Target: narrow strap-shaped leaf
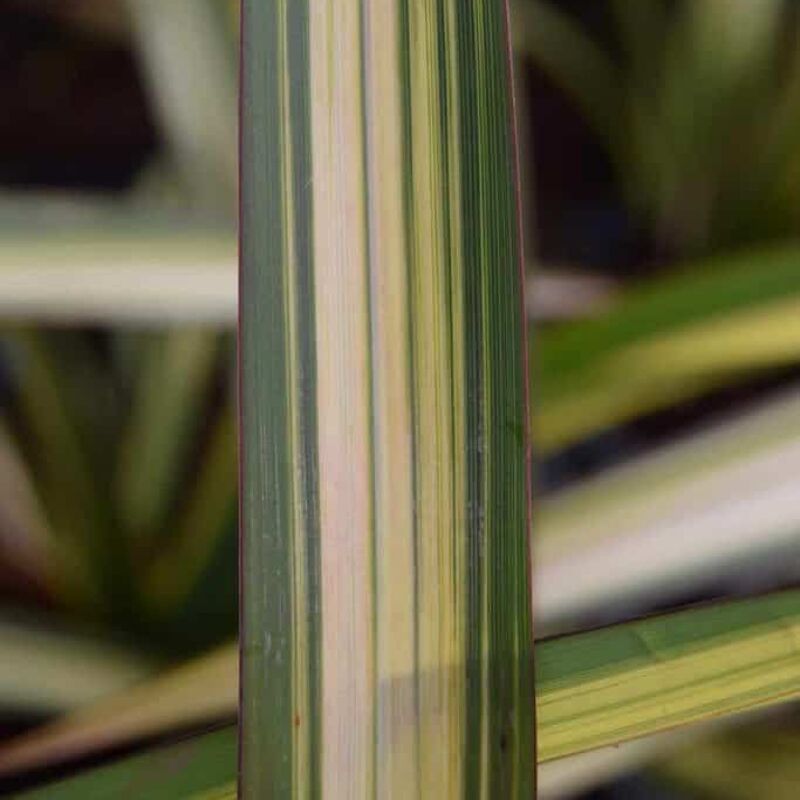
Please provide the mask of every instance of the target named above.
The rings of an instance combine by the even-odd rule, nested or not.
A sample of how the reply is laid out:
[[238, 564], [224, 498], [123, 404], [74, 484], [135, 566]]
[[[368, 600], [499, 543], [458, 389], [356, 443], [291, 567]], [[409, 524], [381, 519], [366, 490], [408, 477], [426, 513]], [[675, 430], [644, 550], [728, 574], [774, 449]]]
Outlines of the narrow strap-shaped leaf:
[[216, 0], [173, 0], [166, 6], [157, 0], [126, 0], [141, 59], [145, 79], [164, 134], [181, 171], [184, 187], [191, 192], [191, 199], [196, 208], [209, 208], [231, 216], [235, 208], [236, 178], [235, 115], [236, 99], [235, 60]]
[[[228, 645], [191, 662], [177, 667], [95, 704], [87, 705], [45, 727], [24, 735], [0, 749], [0, 779], [104, 753], [109, 749], [124, 748], [152, 737], [187, 730], [198, 730], [205, 726], [234, 718], [238, 699], [237, 652], [234, 645]], [[235, 762], [229, 771], [232, 780], [235, 772]]]
[[116, 488], [121, 517], [125, 520], [129, 546], [133, 552], [152, 547], [173, 509], [170, 507], [182, 476], [183, 460], [200, 423], [205, 398], [203, 393], [208, 391], [219, 350], [218, 336], [213, 330], [191, 328], [151, 337], [148, 341], [139, 378], [131, 417], [123, 433], [119, 473], [117, 477]]
[[800, 591], [796, 590], [755, 599], [700, 608], [553, 640], [537, 649], [537, 708], [540, 727], [539, 758], [544, 761], [712, 717], [800, 698]]
[[242, 356], [244, 573], [242, 785], [244, 797], [284, 796], [379, 797], [530, 797], [533, 779], [533, 708], [526, 496], [525, 382], [506, 9], [502, 0], [349, 0], [333, 3], [317, 0], [249, 1], [244, 7]]
[[759, 564], [766, 568], [793, 559], [800, 550], [800, 503], [795, 476], [800, 463], [800, 395], [794, 387], [749, 409], [637, 458], [542, 499], [538, 507], [538, 533], [534, 543], [535, 558], [534, 605], [537, 611], [538, 633], [545, 636], [568, 619], [570, 629], [580, 625], [582, 614], [611, 613], [625, 605], [663, 603], [692, 593], [698, 586], [729, 579]]
[[568, 325], [543, 333], [537, 349], [542, 384], [539, 388], [535, 433], [538, 447], [553, 450], [592, 432], [710, 389], [727, 373], [797, 362], [797, 327], [792, 318], [800, 287], [800, 254], [794, 247], [781, 247], [697, 261], [684, 266], [677, 274], [646, 283], [631, 292], [612, 312], [597, 318]]
[[3, 220], [10, 216], [14, 225], [13, 231], [3, 226], [0, 242], [0, 319], [7, 321], [65, 324], [82, 323], [112, 325], [116, 331], [131, 325], [160, 326], [187, 323], [233, 326], [236, 313], [236, 240], [227, 228], [211, 225], [202, 228], [181, 218], [154, 219], [151, 213], [121, 221], [118, 215], [90, 206], [83, 211], [88, 218], [99, 217], [94, 224], [68, 227], [39, 225], [33, 230], [30, 220], [38, 217], [25, 205], [19, 211], [3, 208]]
[[200, 579], [224, 537], [234, 532], [235, 525], [237, 490], [236, 460], [235, 455], [236, 423], [234, 411], [227, 405], [219, 413], [213, 424], [207, 447], [197, 468], [197, 477], [173, 537], [156, 556], [145, 578], [145, 601], [161, 615], [175, 610], [184, 602]]
[[[126, 574], [116, 568], [114, 556], [107, 536], [110, 512], [100, 484], [97, 466], [88, 450], [68, 373], [43, 334], [31, 331], [7, 332], [7, 342], [12, 345], [13, 365], [18, 372], [18, 400], [21, 417], [30, 433], [31, 442], [29, 459], [44, 512], [53, 528], [55, 549], [64, 568], [58, 576], [51, 574], [60, 583], [54, 589], [70, 603], [97, 607], [99, 598], [107, 592], [118, 600], [126, 594]], [[108, 592], [112, 583], [116, 591]]]

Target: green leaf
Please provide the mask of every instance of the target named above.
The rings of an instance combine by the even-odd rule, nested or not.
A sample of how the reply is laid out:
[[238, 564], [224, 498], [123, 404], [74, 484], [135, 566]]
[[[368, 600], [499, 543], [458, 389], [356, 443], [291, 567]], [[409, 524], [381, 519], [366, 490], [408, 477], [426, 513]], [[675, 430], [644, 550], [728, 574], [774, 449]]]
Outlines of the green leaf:
[[663, 52], [664, 31], [667, 24], [667, 16], [664, 0], [641, 0], [633, 3], [628, 0], [612, 0], [610, 7], [618, 30], [620, 42], [624, 49], [627, 59], [626, 72], [630, 74], [632, 86], [628, 90], [633, 89], [643, 92], [651, 91], [657, 86], [660, 76], [660, 63]]
[[783, 56], [796, 48], [786, 32], [797, 24], [783, 0], [745, 0], [665, 3], [661, 0], [617, 1], [610, 6], [612, 30], [623, 49], [609, 47], [605, 30], [583, 31], [579, 23], [552, 3], [519, 0], [520, 47], [571, 97], [607, 148], [631, 213], [641, 219], [650, 237], [663, 253], [698, 254], [739, 244], [794, 237], [797, 226], [797, 203], [788, 187], [797, 164], [796, 145], [789, 146], [785, 133], [796, 130], [796, 111], [787, 115], [785, 98], [796, 92], [795, 62]]
[[165, 527], [190, 445], [196, 436], [219, 349], [218, 335], [214, 331], [191, 328], [151, 337], [139, 371], [138, 385], [130, 420], [123, 434], [117, 487], [119, 515], [130, 537], [130, 545], [134, 552], [152, 546], [157, 535]]
[[26, 587], [46, 596], [52, 589], [53, 558], [55, 549], [51, 531], [45, 521], [41, 504], [36, 496], [30, 472], [5, 425], [0, 420], [0, 495], [4, 499], [0, 508], [0, 573], [8, 570], [15, 576], [23, 581]]
[[221, 538], [234, 531], [236, 523], [237, 501], [237, 474], [235, 416], [232, 408], [228, 406], [222, 410], [215, 421], [203, 459], [198, 465], [195, 479], [188, 501], [179, 518], [177, 531], [161, 546], [143, 581], [144, 600], [162, 616], [180, 607], [202, 576], [212, 558]]
[[18, 774], [131, 744], [150, 737], [198, 727], [235, 717], [238, 698], [238, 654], [235, 646], [226, 646], [125, 690], [100, 702], [88, 705], [67, 716], [4, 745], [0, 750], [0, 777]]
[[190, 739], [180, 744], [146, 753], [75, 779], [24, 794], [27, 800], [109, 800], [113, 798], [146, 798], [150, 800], [236, 800], [236, 738], [234, 729], [225, 730]]
[[470, 786], [484, 796], [529, 797], [532, 789], [533, 730], [522, 297], [507, 25], [504, 4], [493, 0], [406, 0], [329, 3], [249, 0], [244, 7], [242, 288], [243, 604], [242, 791], [246, 798], [323, 791], [355, 798], [387, 793], [411, 797], [434, 782], [443, 797], [459, 796]]
[[537, 699], [539, 759], [544, 761], [718, 716], [762, 707], [800, 697], [800, 591], [791, 591], [755, 599], [703, 607], [566, 637], [537, 646]]
[[535, 419], [535, 439], [544, 451], [564, 445], [590, 433], [706, 391], [725, 379], [755, 370], [795, 363], [800, 359], [800, 333], [796, 321], [796, 305], [800, 300], [800, 253], [793, 245], [726, 256], [688, 264], [675, 273], [632, 290], [609, 314], [542, 333], [536, 352], [541, 383], [537, 398], [540, 402]]
[[12, 346], [13, 365], [17, 374], [17, 387], [20, 416], [28, 433], [27, 449], [38, 495], [53, 532], [56, 547], [63, 552], [65, 569], [56, 578], [56, 590], [68, 604], [99, 607], [99, 600], [113, 582], [120, 596], [125, 593], [125, 577], [116, 570], [113, 549], [107, 536], [110, 514], [99, 473], [99, 465], [87, 445], [83, 433], [81, 411], [71, 379], [45, 335], [34, 332], [14, 331], [6, 335]]

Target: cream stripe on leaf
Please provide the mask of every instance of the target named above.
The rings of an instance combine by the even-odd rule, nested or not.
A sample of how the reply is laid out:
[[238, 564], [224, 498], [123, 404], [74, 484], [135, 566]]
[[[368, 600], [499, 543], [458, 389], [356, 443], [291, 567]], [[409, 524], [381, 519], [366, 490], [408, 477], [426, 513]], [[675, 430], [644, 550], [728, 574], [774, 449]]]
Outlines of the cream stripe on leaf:
[[501, 0], [340, 0], [247, 0], [244, 4], [242, 273], [243, 623], [242, 789], [244, 796], [417, 797], [529, 797], [533, 788], [533, 688], [528, 571], [524, 351], [506, 9]]

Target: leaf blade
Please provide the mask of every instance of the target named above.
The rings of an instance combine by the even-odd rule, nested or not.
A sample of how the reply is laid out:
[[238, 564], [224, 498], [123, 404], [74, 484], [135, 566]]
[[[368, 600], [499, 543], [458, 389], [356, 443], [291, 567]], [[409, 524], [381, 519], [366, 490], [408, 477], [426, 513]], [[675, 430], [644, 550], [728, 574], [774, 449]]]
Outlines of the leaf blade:
[[[332, 5], [310, 3], [245, 4], [243, 158], [243, 397], [244, 491], [243, 793], [252, 796], [320, 790], [356, 797], [393, 790], [411, 796], [434, 779], [446, 797], [474, 784], [482, 795], [526, 796], [530, 793], [533, 720], [527, 537], [527, 462], [520, 270], [507, 34], [503, 3], [369, 2]], [[276, 134], [268, 142], [262, 124], [276, 119]]]

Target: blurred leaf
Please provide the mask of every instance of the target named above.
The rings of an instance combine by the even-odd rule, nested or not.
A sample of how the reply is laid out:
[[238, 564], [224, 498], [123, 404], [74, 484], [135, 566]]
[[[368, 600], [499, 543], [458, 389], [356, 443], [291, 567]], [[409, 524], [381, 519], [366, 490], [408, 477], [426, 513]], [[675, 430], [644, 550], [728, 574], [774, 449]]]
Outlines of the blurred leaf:
[[[11, 331], [7, 334], [16, 388], [8, 424], [24, 447], [24, 462], [52, 530], [46, 541], [47, 592], [60, 608], [100, 618], [139, 637], [143, 644], [176, 654], [193, 651], [235, 631], [235, 615], [228, 612], [236, 597], [235, 560], [229, 560], [225, 543], [235, 528], [236, 500], [235, 434], [230, 409], [217, 412], [218, 397], [221, 366], [219, 333], [211, 330], [189, 328], [165, 334], [127, 334], [127, 342], [82, 331], [55, 334]], [[199, 583], [214, 584], [213, 603], [203, 605]], [[208, 624], [197, 628], [187, 617], [188, 612], [205, 614]]]
[[610, 56], [568, 15], [551, 4], [518, 0], [513, 7], [513, 31], [515, 47], [531, 55], [557, 84], [573, 97], [595, 131], [614, 152], [617, 147], [616, 130], [623, 107], [622, 76]]
[[800, 250], [791, 246], [715, 258], [691, 265], [633, 290], [604, 316], [569, 324], [540, 334], [533, 373], [540, 376], [535, 434], [540, 447], [547, 450], [708, 389], [728, 371], [760, 368], [798, 362], [793, 304], [800, 295]]
[[713, 319], [662, 338], [658, 338], [626, 354], [624, 361], [628, 368], [635, 369], [646, 362], [658, 364], [665, 381], [690, 380], [695, 376], [713, 384], [731, 372], [764, 370], [797, 363], [800, 352], [800, 295], [772, 303], [750, 311], [742, 311], [717, 320]]
[[[3, 235], [0, 239], [0, 315], [5, 320], [45, 323], [104, 323], [119, 328], [135, 324], [160, 325], [180, 323], [234, 326], [236, 316], [236, 240], [230, 228], [214, 223], [200, 227], [196, 221], [167, 217], [165, 222], [147, 215], [104, 209], [67, 207], [53, 220], [36, 205], [24, 206], [8, 208], [0, 205]], [[38, 228], [29, 230], [38, 210], [45, 219]]]
[[128, 688], [114, 697], [78, 710], [70, 716], [11, 741], [0, 747], [0, 777], [109, 750], [157, 735], [200, 726], [236, 715], [238, 699], [238, 649], [229, 645], [139, 685]]
[[107, 697], [151, 676], [156, 667], [155, 662], [139, 653], [99, 639], [55, 629], [38, 621], [22, 617], [16, 619], [8, 617], [0, 621], [0, 709], [29, 714], [52, 714], [73, 711], [81, 706]]
[[237, 507], [237, 474], [235, 417], [231, 407], [227, 407], [219, 415], [214, 425], [206, 452], [200, 464], [187, 506], [181, 513], [176, 533], [161, 546], [149, 571], [144, 590], [146, 599], [163, 614], [184, 600], [207, 565], [220, 538], [229, 532], [235, 524]]
[[199, 433], [204, 401], [216, 363], [218, 341], [216, 332], [205, 330], [183, 329], [151, 338], [141, 365], [131, 417], [122, 436], [120, 470], [117, 485], [119, 517], [130, 536], [134, 551], [153, 544], [154, 537], [167, 521], [173, 499], [183, 474], [183, 463]]
[[[64, 564], [66, 568], [55, 575], [58, 590], [63, 591], [68, 603], [99, 606], [99, 600], [110, 583], [116, 584], [117, 573], [111, 566], [114, 560], [106, 531], [109, 523], [109, 511], [102, 488], [99, 484], [81, 430], [80, 414], [74, 406], [74, 394], [69, 384], [70, 379], [65, 365], [56, 361], [43, 336], [33, 333], [15, 332], [6, 336], [14, 346], [13, 357], [17, 379], [20, 413], [31, 440], [31, 458], [36, 487], [56, 539], [56, 547], [68, 554]], [[124, 591], [124, 580], [116, 587]]]
[[744, 78], [752, 69], [762, 69], [769, 60], [775, 48], [775, 36], [781, 25], [785, 3], [781, 0], [703, 0], [703, 2], [684, 2], [684, 13], [689, 21], [690, 36], [696, 53], [708, 61], [708, 71], [715, 70], [731, 83]]
[[128, 10], [132, 20], [144, 74], [170, 153], [179, 169], [186, 199], [189, 205], [201, 209], [210, 209], [228, 219], [235, 215], [238, 168], [236, 139], [237, 91], [234, 39], [225, 25], [218, 0], [171, 0], [166, 4], [160, 0], [127, 0]]
[[665, 761], [657, 762], [653, 769], [656, 773], [708, 800], [752, 800], [757, 797], [772, 800], [795, 800], [800, 786], [800, 733], [784, 722], [783, 729], [779, 723], [770, 726], [761, 724], [719, 734], [682, 749]]
[[602, 41], [600, 34], [584, 31], [580, 22], [555, 4], [538, 0], [520, 1], [518, 19], [522, 21], [519, 45], [572, 99], [606, 146], [632, 214], [643, 220], [659, 252], [689, 254], [735, 244], [795, 235], [800, 217], [797, 204], [784, 189], [788, 174], [797, 174], [799, 143], [796, 111], [787, 114], [786, 96], [796, 95], [797, 59], [784, 57], [797, 49], [797, 24], [784, 0], [688, 0], [667, 4], [654, 0], [616, 0], [611, 7], [623, 58]]
[[12, 572], [11, 579], [18, 578], [37, 591], [47, 594], [53, 590], [53, 565], [54, 546], [51, 533], [45, 521], [43, 511], [34, 490], [30, 473], [5, 426], [0, 421], [0, 495], [2, 499], [0, 506], [0, 585], [6, 573]]
[[794, 562], [793, 555], [800, 547], [800, 501], [794, 477], [800, 468], [800, 399], [795, 388], [718, 424], [687, 434], [683, 439], [563, 490], [540, 498], [537, 535], [533, 539], [536, 569], [533, 590], [540, 629], [563, 629], [565, 619], [573, 626], [593, 614], [614, 614], [631, 604], [664, 602], [692, 594], [701, 585], [765, 568], [773, 572]]
[[634, 85], [627, 91], [645, 92], [654, 90], [660, 78], [661, 60], [663, 53], [663, 35], [668, 19], [664, 0], [611, 0], [610, 9], [614, 16], [619, 34], [620, 42], [627, 58], [627, 69]]
[[237, 797], [236, 778], [237, 740], [235, 729], [226, 729], [189, 739], [179, 744], [150, 751], [104, 768], [86, 774], [21, 796], [29, 800], [123, 800], [143, 798], [150, 800], [233, 800]]

